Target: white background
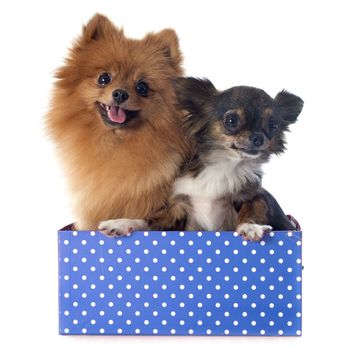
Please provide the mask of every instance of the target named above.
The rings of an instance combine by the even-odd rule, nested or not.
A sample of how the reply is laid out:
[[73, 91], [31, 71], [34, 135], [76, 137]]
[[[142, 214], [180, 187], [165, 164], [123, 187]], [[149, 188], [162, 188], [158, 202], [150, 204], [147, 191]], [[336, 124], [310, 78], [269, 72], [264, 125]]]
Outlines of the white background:
[[[348, 334], [350, 309], [349, 295], [350, 243], [348, 203], [349, 194], [349, 77], [349, 12], [344, 1], [219, 1], [135, 1], [131, 0], [97, 1], [19, 1], [11, 0], [0, 4], [0, 80], [1, 98], [0, 133], [1, 170], [0, 193], [2, 235], [0, 257], [0, 349], [40, 348], [59, 349], [163, 349], [192, 348], [196, 346], [249, 349], [307, 349], [321, 346], [339, 348], [349, 346]], [[81, 26], [97, 11], [107, 15], [131, 37], [141, 37], [148, 31], [171, 27], [178, 32], [184, 54], [186, 74], [196, 76], [207, 76], [221, 89], [243, 84], [257, 86], [274, 95], [284, 87], [305, 99], [305, 108], [288, 137], [288, 152], [265, 167], [264, 185], [277, 197], [286, 212], [291, 213], [301, 222], [304, 231], [303, 334], [302, 338], [138, 337], [88, 337], [58, 336], [57, 297], [57, 257], [56, 230], [73, 220], [69, 207], [70, 200], [50, 143], [43, 133], [43, 119], [47, 110], [54, 69], [60, 65], [72, 40], [80, 33]]]

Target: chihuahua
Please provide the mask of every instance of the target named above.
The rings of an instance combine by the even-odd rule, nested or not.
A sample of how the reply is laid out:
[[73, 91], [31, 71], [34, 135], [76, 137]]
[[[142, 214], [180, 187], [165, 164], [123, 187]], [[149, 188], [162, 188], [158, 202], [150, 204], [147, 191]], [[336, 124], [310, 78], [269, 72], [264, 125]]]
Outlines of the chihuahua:
[[243, 86], [235, 87], [219, 92], [210, 81], [192, 78], [179, 78], [174, 82], [180, 108], [188, 112], [186, 126], [195, 141], [196, 149], [182, 176], [176, 180], [173, 189], [173, 195], [166, 217], [171, 222], [185, 222], [186, 230], [231, 230], [235, 228], [238, 233], [248, 240], [260, 240], [264, 233], [272, 229], [285, 230], [295, 229], [295, 225], [287, 219], [278, 203], [272, 195], [262, 188], [262, 166], [274, 154], [281, 154], [285, 149], [285, 134], [290, 124], [295, 122], [303, 107], [303, 101], [298, 97], [284, 90], [279, 92], [274, 99], [261, 89]]

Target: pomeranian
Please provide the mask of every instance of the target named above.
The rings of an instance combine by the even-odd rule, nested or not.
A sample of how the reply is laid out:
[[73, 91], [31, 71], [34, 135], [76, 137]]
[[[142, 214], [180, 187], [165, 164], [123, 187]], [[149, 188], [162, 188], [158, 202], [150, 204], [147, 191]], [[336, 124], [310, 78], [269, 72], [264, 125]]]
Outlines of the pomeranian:
[[129, 217], [147, 219], [149, 214], [164, 206], [179, 168], [189, 149], [187, 142], [182, 129], [181, 114], [175, 107], [175, 96], [172, 84], [174, 78], [182, 76], [183, 72], [181, 66], [182, 58], [176, 33], [169, 28], [156, 33], [150, 33], [140, 40], [126, 38], [121, 29], [116, 28], [110, 20], [104, 16], [96, 14], [83, 29], [81, 36], [76, 40], [64, 65], [57, 72], [51, 107], [46, 120], [48, 132], [57, 146], [59, 156], [64, 167], [73, 201], [73, 207], [76, 218], [76, 228], [82, 230], [96, 230], [101, 220]]
[[285, 149], [285, 134], [290, 124], [295, 122], [303, 107], [303, 101], [298, 97], [286, 91], [281, 91], [274, 99], [261, 89], [250, 87], [240, 86], [219, 92], [210, 81], [191, 78], [179, 78], [174, 82], [180, 108], [188, 113], [185, 125], [195, 142], [195, 149], [189, 161], [183, 167], [182, 173], [174, 183], [172, 197], [165, 208], [154, 215], [151, 220], [142, 222], [135, 220], [117, 221], [111, 226], [118, 231], [126, 222], [131, 231], [135, 227], [150, 229], [205, 230], [209, 231], [228, 230], [235, 230], [247, 240], [260, 240], [264, 233], [272, 230], [295, 230], [295, 224], [288, 219], [274, 197], [262, 187], [262, 164], [266, 163], [272, 154], [281, 154]]

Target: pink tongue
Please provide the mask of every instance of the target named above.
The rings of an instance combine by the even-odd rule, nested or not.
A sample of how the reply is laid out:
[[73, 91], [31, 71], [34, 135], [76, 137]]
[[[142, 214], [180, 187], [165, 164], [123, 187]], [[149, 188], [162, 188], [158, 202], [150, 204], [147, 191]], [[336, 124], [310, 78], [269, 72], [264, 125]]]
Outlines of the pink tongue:
[[111, 106], [111, 107], [108, 113], [109, 118], [114, 122], [120, 123], [124, 123], [126, 119], [126, 115], [124, 110], [121, 108], [115, 106]]

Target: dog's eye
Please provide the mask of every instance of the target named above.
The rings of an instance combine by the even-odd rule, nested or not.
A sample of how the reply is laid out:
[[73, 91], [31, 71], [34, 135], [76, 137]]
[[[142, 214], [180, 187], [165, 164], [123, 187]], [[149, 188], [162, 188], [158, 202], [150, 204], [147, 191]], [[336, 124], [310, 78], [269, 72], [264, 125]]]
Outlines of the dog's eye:
[[111, 77], [109, 73], [105, 72], [101, 74], [100, 75], [98, 78], [98, 84], [103, 87], [107, 85], [111, 82]]
[[148, 95], [149, 88], [146, 82], [142, 81], [139, 81], [136, 86], [136, 90], [137, 94], [138, 94], [143, 97], [147, 97]]
[[235, 113], [229, 113], [225, 116], [224, 123], [225, 127], [230, 130], [237, 128], [239, 121], [239, 116]]
[[268, 122], [268, 128], [271, 133], [273, 133], [277, 131], [279, 127], [279, 124], [277, 120], [273, 118], [270, 118]]

